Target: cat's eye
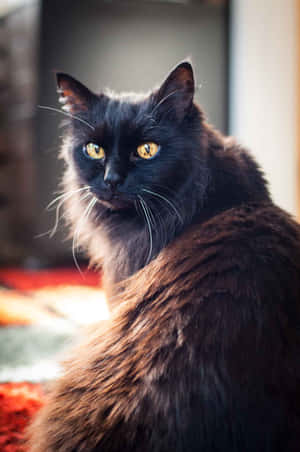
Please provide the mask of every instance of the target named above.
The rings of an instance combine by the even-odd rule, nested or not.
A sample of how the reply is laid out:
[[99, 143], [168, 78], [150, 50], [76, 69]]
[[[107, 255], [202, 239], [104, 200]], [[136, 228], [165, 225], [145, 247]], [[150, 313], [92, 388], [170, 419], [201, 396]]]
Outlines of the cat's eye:
[[146, 142], [148, 143], [143, 143], [143, 144], [137, 147], [137, 155], [143, 159], [150, 159], [152, 158], [158, 153], [159, 149], [159, 145], [153, 142]]
[[83, 150], [84, 152], [89, 158], [94, 159], [103, 159], [105, 156], [105, 152], [103, 148], [94, 143], [90, 142], [83, 146]]

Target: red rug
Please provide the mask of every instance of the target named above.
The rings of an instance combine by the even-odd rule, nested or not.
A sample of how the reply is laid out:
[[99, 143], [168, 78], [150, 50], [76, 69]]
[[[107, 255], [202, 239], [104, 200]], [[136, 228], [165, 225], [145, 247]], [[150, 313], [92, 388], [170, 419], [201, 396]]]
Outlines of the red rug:
[[[0, 270], [0, 283], [2, 287], [0, 291], [0, 326], [5, 327], [11, 325], [21, 325], [38, 322], [42, 315], [49, 315], [45, 312], [41, 314], [43, 307], [39, 307], [39, 298], [40, 294], [44, 295], [43, 288], [47, 294], [52, 294], [49, 300], [53, 300], [53, 293], [66, 290], [70, 293], [70, 286], [77, 286], [73, 289], [78, 296], [78, 290], [88, 290], [89, 286], [93, 291], [100, 286], [99, 275], [91, 271], [85, 271], [83, 278], [78, 271], [66, 269], [52, 271], [23, 271], [15, 269]], [[41, 385], [28, 382], [22, 382], [14, 383], [9, 382], [0, 384], [0, 452], [26, 452], [24, 441], [24, 430], [34, 415], [44, 403], [43, 393]], [[38, 294], [34, 299], [33, 294]]]
[[43, 404], [43, 393], [40, 385], [27, 383], [9, 383], [5, 384], [0, 384], [0, 452], [25, 452], [26, 448], [24, 444], [24, 430], [30, 421], [31, 419]]
[[99, 274], [90, 270], [84, 270], [82, 275], [76, 270], [63, 268], [65, 269], [53, 270], [27, 271], [16, 269], [0, 269], [0, 284], [2, 282], [10, 286], [20, 290], [32, 290], [41, 288], [47, 286], [72, 285], [100, 286], [100, 279]]

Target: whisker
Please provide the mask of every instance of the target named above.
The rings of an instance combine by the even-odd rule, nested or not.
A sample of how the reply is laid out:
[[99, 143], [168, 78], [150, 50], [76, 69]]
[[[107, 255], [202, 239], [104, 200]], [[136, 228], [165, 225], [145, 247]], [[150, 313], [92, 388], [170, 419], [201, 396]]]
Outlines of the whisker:
[[34, 237], [34, 239], [38, 239], [46, 236], [50, 234], [51, 233], [51, 229], [47, 231], [39, 234], [34, 235], [33, 239]]
[[157, 197], [165, 201], [169, 206], [173, 208], [174, 211], [177, 215], [182, 224], [184, 224], [183, 218], [182, 217], [180, 213], [173, 203], [167, 198], [160, 194], [156, 192], [154, 192], [150, 190], [143, 188], [142, 191]]
[[54, 199], [46, 206], [46, 210], [48, 210], [58, 201], [63, 198], [69, 199], [68, 198], [70, 194], [70, 196], [73, 194], [81, 191], [90, 189], [90, 186], [86, 186], [75, 190], [71, 190], [62, 194], [61, 194]]
[[152, 254], [153, 242], [152, 234], [151, 225], [149, 218], [149, 216], [147, 210], [147, 205], [143, 199], [141, 195], [138, 195], [139, 201], [140, 199], [140, 204], [142, 208], [145, 215], [146, 222], [148, 227], [149, 235], [149, 243], [150, 241], [149, 247], [149, 251], [146, 263], [147, 264], [150, 262]]
[[[160, 243], [163, 243], [165, 247], [167, 243], [167, 232], [165, 227], [165, 223], [160, 213], [158, 208], [155, 209], [155, 203], [152, 207], [153, 211], [153, 217], [157, 220], [156, 222], [157, 226], [156, 229], [158, 233], [161, 238]], [[150, 200], [148, 204], [149, 209], [151, 209], [150, 204]], [[154, 213], [156, 213], [156, 218], [154, 214]]]
[[38, 105], [37, 107], [41, 109], [53, 111], [61, 114], [71, 118], [79, 121], [91, 128], [94, 132], [95, 128], [94, 126], [93, 126], [88, 122], [79, 117], [67, 112], [61, 110], [50, 106], [46, 106]]
[[134, 205], [137, 213], [140, 215], [140, 209], [141, 211], [140, 207], [140, 204], [138, 200], [134, 200]]
[[[71, 196], [78, 192], [85, 190], [89, 190], [90, 186], [86, 186], [84, 187], [76, 190], [72, 190], [64, 193], [58, 196], [47, 205], [46, 210], [51, 210], [50, 207], [52, 207], [57, 201], [61, 200], [56, 208], [56, 213], [54, 227], [45, 232], [35, 235], [34, 238], [36, 239], [44, 237], [48, 235], [51, 239], [53, 237], [56, 232], [58, 226], [60, 209], [64, 202], [68, 200]], [[84, 195], [84, 196], [79, 199], [84, 200], [87, 196]], [[90, 193], [87, 194], [90, 195]]]
[[[176, 198], [177, 194], [177, 192], [173, 189], [171, 189], [171, 188], [161, 184], [155, 183], [153, 181], [152, 186], [159, 188], [163, 190], [163, 192], [168, 192], [168, 193]], [[146, 185], [145, 188], [148, 188]]]
[[72, 254], [74, 262], [75, 265], [80, 274], [83, 276], [81, 269], [76, 256], [76, 249], [77, 245], [76, 242], [80, 231], [82, 226], [82, 221], [87, 220], [93, 208], [97, 201], [97, 198], [93, 196], [93, 197], [84, 211], [82, 216], [79, 221], [77, 226], [74, 232], [72, 244]]
[[153, 228], [155, 228], [155, 219], [152, 211], [150, 205], [146, 203], [145, 199], [143, 199], [143, 202], [145, 206], [148, 213], [148, 217], [151, 225], [152, 225]]
[[[71, 193], [66, 199], [65, 197], [62, 201], [61, 200], [57, 206], [56, 210], [55, 223], [53, 228], [49, 235], [50, 238], [52, 238], [56, 232], [59, 222], [59, 215], [60, 209], [64, 203], [65, 202], [75, 194], [73, 193]], [[93, 195], [90, 192], [80, 197], [80, 201], [82, 201], [88, 197]]]

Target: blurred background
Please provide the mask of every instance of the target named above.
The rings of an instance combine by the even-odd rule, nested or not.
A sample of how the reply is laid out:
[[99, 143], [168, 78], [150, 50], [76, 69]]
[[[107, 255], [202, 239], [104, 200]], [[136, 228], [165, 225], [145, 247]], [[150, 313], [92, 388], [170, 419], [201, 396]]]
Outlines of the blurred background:
[[70, 242], [64, 240], [63, 221], [54, 236], [42, 235], [55, 224], [55, 211], [47, 211], [46, 206], [56, 195], [63, 168], [57, 157], [62, 131], [59, 126], [63, 117], [57, 113], [39, 109], [38, 105], [58, 107], [54, 73], [58, 71], [68, 72], [97, 92], [108, 86], [115, 90], [144, 91], [161, 82], [171, 68], [184, 58], [191, 57], [194, 64], [198, 88], [196, 98], [207, 114], [208, 120], [223, 132], [236, 136], [240, 142], [251, 150], [266, 171], [275, 201], [294, 215], [298, 216], [298, 113], [299, 97], [298, 50], [299, 32], [298, 21], [300, 2], [295, 0], [155, 0], [33, 0], [0, 0], [0, 264], [30, 267], [48, 267], [71, 262]]
[[0, 0], [0, 401], [0, 452], [24, 452], [22, 441], [24, 427], [43, 403], [44, 382], [56, 378], [60, 371], [57, 355], [73, 337], [77, 337], [85, 326], [109, 316], [99, 275], [87, 270], [83, 256], [79, 260], [83, 275], [75, 267], [62, 220], [53, 238], [46, 233], [55, 225], [55, 210], [46, 210], [47, 205], [57, 196], [63, 169], [62, 163], [57, 157], [63, 131], [59, 126], [64, 116], [37, 106], [58, 107], [55, 80], [55, 71], [68, 72], [97, 92], [108, 86], [117, 91], [146, 91], [160, 83], [177, 63], [187, 57], [191, 57], [194, 65], [197, 85], [196, 99], [206, 112], [209, 121], [224, 133], [233, 135], [254, 154], [266, 173], [275, 202], [300, 219], [299, 189], [300, 109], [300, 68], [298, 64], [300, 53], [300, 0], [4, 0]]

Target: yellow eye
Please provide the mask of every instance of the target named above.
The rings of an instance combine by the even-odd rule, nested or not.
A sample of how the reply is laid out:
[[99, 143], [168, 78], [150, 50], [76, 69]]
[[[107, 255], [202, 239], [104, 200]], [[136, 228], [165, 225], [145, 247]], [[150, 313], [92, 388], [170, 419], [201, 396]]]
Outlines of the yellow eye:
[[103, 159], [105, 156], [105, 152], [103, 148], [91, 142], [84, 146], [84, 151], [89, 158], [94, 159]]
[[159, 145], [153, 142], [148, 142], [138, 146], [137, 151], [138, 156], [144, 159], [150, 159], [154, 157], [157, 153], [159, 150]]

